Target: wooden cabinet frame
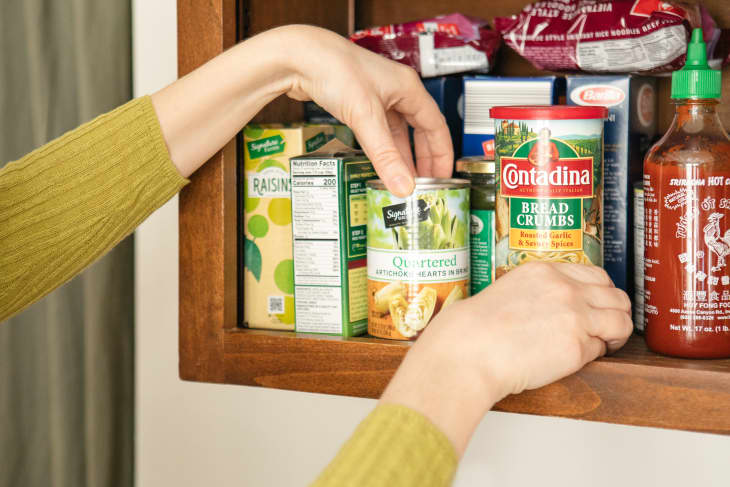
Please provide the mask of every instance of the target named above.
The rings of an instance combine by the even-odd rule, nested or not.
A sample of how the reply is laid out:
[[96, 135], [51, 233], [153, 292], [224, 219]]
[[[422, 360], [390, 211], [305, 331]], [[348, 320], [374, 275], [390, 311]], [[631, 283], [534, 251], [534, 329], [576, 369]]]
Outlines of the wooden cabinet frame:
[[[250, 385], [364, 397], [378, 397], [408, 350], [408, 344], [371, 338], [342, 338], [238, 328], [238, 294], [237, 155], [235, 139], [192, 176], [192, 182], [180, 195], [180, 253], [179, 372], [183, 380]], [[590, 364], [576, 374], [541, 389], [506, 398], [496, 406], [497, 410], [608, 422], [730, 434], [730, 360], [690, 361], [659, 356], [648, 351], [641, 337], [634, 336], [623, 351]], [[326, 0], [301, 2], [281, 0], [178, 0], [178, 45], [179, 75], [184, 75], [242, 39], [276, 25], [292, 23], [314, 23], [345, 34], [353, 28], [421, 18], [442, 12], [442, 1], [407, 2], [383, 0]], [[516, 12], [528, 0], [506, 0], [495, 6], [480, 0], [451, 0], [444, 8], [487, 18]], [[282, 98], [272, 103], [256, 119], [262, 121], [301, 119], [301, 104]], [[525, 75], [540, 73], [504, 46], [500, 67], [502, 74]], [[721, 26], [730, 27], [730, 5], [724, 0], [712, 0], [705, 3]], [[660, 82], [660, 123], [666, 128], [672, 112], [668, 105], [668, 82]], [[724, 75], [725, 103], [721, 110], [726, 128], [730, 125], [730, 73], [726, 68]]]

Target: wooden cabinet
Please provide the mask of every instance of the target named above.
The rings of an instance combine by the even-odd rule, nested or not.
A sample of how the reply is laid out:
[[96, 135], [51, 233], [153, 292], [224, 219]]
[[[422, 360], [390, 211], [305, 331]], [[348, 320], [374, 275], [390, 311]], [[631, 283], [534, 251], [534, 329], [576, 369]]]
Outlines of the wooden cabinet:
[[[408, 349], [409, 344], [372, 338], [343, 338], [238, 328], [237, 187], [237, 142], [233, 140], [195, 175], [180, 196], [180, 302], [179, 325], [180, 377], [186, 380], [250, 385], [373, 398], [379, 396]], [[619, 354], [592, 363], [576, 374], [541, 389], [506, 398], [496, 406], [497, 410], [628, 424], [730, 434], [730, 360], [690, 361], [659, 356], [648, 351], [641, 337], [634, 336]], [[179, 74], [184, 75], [240, 40], [272, 27], [292, 23], [308, 23], [323, 26], [344, 35], [356, 28], [411, 20], [456, 11], [488, 19], [517, 12], [527, 0], [488, 2], [481, 0], [421, 1], [363, 0], [323, 0], [300, 2], [281, 0], [212, 0], [206, 1], [178, 0]], [[281, 97], [265, 108], [258, 116], [257, 121], [294, 121], [302, 118], [302, 104]], [[541, 74], [508, 48], [503, 46], [496, 72], [507, 75]], [[705, 0], [705, 4], [721, 26], [730, 27], [730, 4], [725, 0]], [[669, 84], [665, 78], [660, 81], [660, 118], [663, 131], [668, 126], [673, 108], [668, 102]], [[726, 127], [730, 127], [730, 70], [725, 70], [722, 115]]]

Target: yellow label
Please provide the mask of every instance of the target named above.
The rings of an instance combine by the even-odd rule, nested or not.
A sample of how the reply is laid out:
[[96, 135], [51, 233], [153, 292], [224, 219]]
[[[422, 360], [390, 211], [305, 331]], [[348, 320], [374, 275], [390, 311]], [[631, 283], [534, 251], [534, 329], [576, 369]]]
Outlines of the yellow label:
[[367, 199], [366, 194], [360, 194], [356, 195], [350, 196], [350, 218], [351, 226], [362, 226], [367, 225]]
[[348, 270], [349, 300], [349, 304], [350, 322], [353, 322], [366, 319], [367, 315], [368, 298], [367, 293], [367, 266]]
[[514, 228], [509, 228], [509, 247], [513, 249], [528, 250], [549, 251], [582, 250], [582, 230], [537, 230]]
[[324, 125], [308, 126], [250, 125], [244, 131], [244, 168], [245, 174], [243, 223], [245, 239], [244, 256], [244, 321], [252, 328], [293, 330], [295, 325], [291, 216], [291, 204], [289, 182], [289, 158], [307, 152], [307, 145], [324, 141], [333, 133], [333, 127]]

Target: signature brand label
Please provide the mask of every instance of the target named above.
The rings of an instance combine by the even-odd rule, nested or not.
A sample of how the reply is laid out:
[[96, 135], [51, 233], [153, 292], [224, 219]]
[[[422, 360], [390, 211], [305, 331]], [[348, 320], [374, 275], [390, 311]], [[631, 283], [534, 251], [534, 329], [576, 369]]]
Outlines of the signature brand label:
[[409, 208], [406, 202], [385, 207], [382, 209], [383, 221], [386, 228], [392, 228], [406, 225], [411, 222], [421, 222], [427, 220], [430, 215], [430, 208], [425, 200], [416, 200], [417, 204], [413, 209], [415, 209], [415, 217], [409, 214], [414, 211]]
[[283, 139], [280, 135], [279, 135], [251, 141], [246, 143], [250, 159], [255, 159], [279, 153], [284, 152], [285, 148], [285, 143]]

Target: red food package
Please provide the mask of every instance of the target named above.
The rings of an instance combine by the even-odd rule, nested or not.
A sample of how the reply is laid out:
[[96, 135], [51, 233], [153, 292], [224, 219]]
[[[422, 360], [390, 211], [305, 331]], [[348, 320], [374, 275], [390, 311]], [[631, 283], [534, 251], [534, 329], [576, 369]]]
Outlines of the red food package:
[[[505, 42], [538, 68], [553, 71], [622, 72], [663, 72], [681, 68], [684, 64], [686, 48], [691, 28], [703, 26], [703, 16], [712, 21], [700, 7], [677, 1], [647, 0], [547, 0], [528, 5], [516, 16], [495, 18], [495, 26]], [[716, 35], [714, 23], [704, 26], [706, 38], [711, 39]]]
[[468, 71], [488, 72], [493, 65], [495, 56], [500, 44], [500, 36], [489, 28], [486, 21], [455, 13], [429, 19], [399, 24], [395, 24], [358, 31], [351, 35], [350, 39], [358, 45], [391, 59], [413, 67], [424, 77], [430, 77]]
[[722, 29], [721, 33], [719, 37], [715, 51], [713, 57], [720, 60], [723, 67], [730, 64], [730, 29]]

